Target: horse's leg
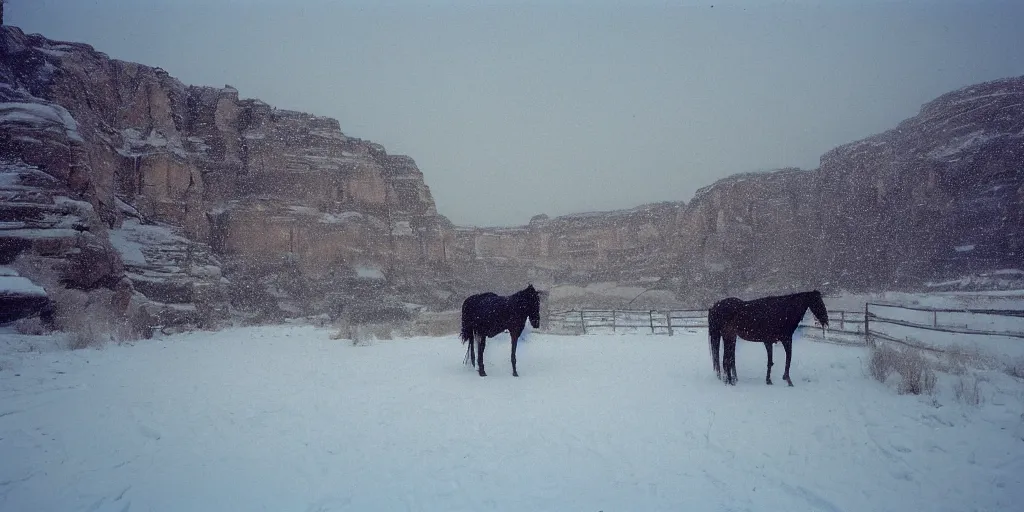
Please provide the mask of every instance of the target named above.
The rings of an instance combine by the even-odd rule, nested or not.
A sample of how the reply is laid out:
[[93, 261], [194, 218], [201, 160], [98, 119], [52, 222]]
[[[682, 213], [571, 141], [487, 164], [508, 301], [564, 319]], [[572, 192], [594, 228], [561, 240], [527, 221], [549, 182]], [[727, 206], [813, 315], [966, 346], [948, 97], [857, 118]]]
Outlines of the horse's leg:
[[721, 337], [720, 333], [715, 332], [709, 335], [709, 341], [711, 356], [713, 363], [713, 368], [718, 379], [722, 381], [722, 369], [720, 363], [720, 349]]
[[738, 379], [736, 369], [735, 354], [737, 339], [736, 334], [730, 334], [724, 337], [724, 350], [723, 364], [726, 376], [725, 382], [728, 384], [735, 385]]
[[511, 356], [512, 372], [514, 377], [518, 377], [516, 365], [516, 350], [517, 346], [518, 338], [521, 334], [521, 331], [510, 331], [511, 341]]
[[773, 342], [769, 341], [764, 342], [767, 353], [767, 364], [766, 385], [772, 385], [771, 376], [771, 371], [773, 364]]
[[736, 351], [738, 343], [738, 339], [734, 336], [732, 341], [731, 348], [730, 366], [731, 370], [731, 384], [735, 386], [738, 381], [738, 376], [736, 362]]
[[474, 333], [472, 337], [468, 342], [469, 347], [468, 347], [471, 365], [476, 368], [476, 363], [475, 350], [474, 346], [476, 342], [476, 334]]
[[790, 376], [790, 367], [792, 352], [792, 340], [784, 340], [782, 342], [786, 355], [785, 371], [783, 378], [787, 382], [789, 386], [793, 386]]
[[484, 367], [484, 354], [486, 343], [486, 336], [481, 335], [479, 339], [478, 354], [478, 363], [477, 367], [479, 376], [483, 377], [487, 376]]
[[721, 364], [722, 372], [721, 379], [724, 384], [729, 384], [730, 374], [729, 357], [730, 359], [730, 336], [727, 334], [723, 334], [722, 339], [722, 345]]

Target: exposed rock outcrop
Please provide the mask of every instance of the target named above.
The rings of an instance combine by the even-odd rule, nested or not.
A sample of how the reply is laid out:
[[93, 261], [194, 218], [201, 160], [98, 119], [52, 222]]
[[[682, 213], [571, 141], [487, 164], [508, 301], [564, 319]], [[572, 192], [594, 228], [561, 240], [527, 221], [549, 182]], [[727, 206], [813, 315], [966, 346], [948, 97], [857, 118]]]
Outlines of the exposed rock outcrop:
[[[496, 262], [520, 261], [565, 283], [599, 281], [639, 284], [642, 276], [652, 286], [674, 291], [680, 300], [699, 308], [724, 295], [754, 296], [808, 288], [861, 290], [922, 288], [926, 283], [994, 272], [1004, 276], [1022, 268], [1024, 241], [1024, 76], [974, 85], [944, 95], [924, 105], [918, 115], [881, 134], [837, 148], [823, 155], [818, 170], [791, 169], [734, 175], [698, 191], [689, 203], [655, 208], [639, 222], [617, 211], [536, 221], [520, 228], [458, 230], [458, 253]], [[553, 250], [550, 226], [556, 226], [563, 250]], [[969, 279], [977, 285], [1016, 282], [1005, 279]]]
[[0, 324], [28, 317], [37, 316], [43, 317], [45, 321], [52, 322], [52, 304], [45, 290], [29, 279], [19, 275], [17, 271], [8, 267], [0, 267]]
[[720, 293], [763, 292], [810, 286], [859, 290], [917, 288], [930, 281], [1021, 267], [1024, 232], [1024, 166], [1024, 77], [979, 84], [948, 93], [924, 105], [918, 115], [885, 132], [832, 150], [822, 157], [820, 169], [812, 171], [788, 170], [727, 178], [698, 193], [681, 216], [679, 247], [681, 268], [690, 273], [688, 281], [706, 290]]
[[[84, 44], [55, 41], [0, 26], [0, 265], [26, 258], [57, 275], [60, 286], [100, 295], [117, 314], [146, 329], [170, 326], [215, 327], [231, 320], [268, 321], [313, 314], [368, 316], [367, 309], [398, 312], [409, 302], [455, 308], [467, 293], [483, 290], [513, 292], [527, 281], [595, 294], [606, 290], [615, 305], [633, 303], [703, 306], [723, 295], [751, 296], [808, 287], [857, 289], [917, 287], [931, 281], [982, 273], [1004, 276], [1021, 265], [1024, 242], [1024, 76], [980, 84], [942, 95], [892, 130], [831, 150], [815, 170], [788, 169], [731, 176], [699, 191], [689, 202], [659, 203], [622, 211], [533, 218], [528, 225], [514, 228], [455, 227], [440, 214], [413, 158], [388, 154], [380, 145], [344, 134], [337, 120], [275, 108], [256, 99], [240, 99], [237, 89], [187, 86], [158, 68], [115, 60]], [[570, 306], [569, 292], [552, 294]]]
[[[249, 302], [231, 289], [232, 278], [252, 284], [294, 266], [306, 280], [324, 280], [343, 287], [344, 278], [332, 282], [332, 277], [354, 275], [358, 269], [372, 268], [387, 275], [417, 267], [444, 264], [446, 239], [452, 239], [449, 221], [437, 213], [430, 192], [412, 158], [387, 154], [381, 145], [344, 135], [337, 120], [274, 108], [260, 101], [239, 99], [235, 88], [188, 87], [158, 68], [111, 59], [87, 45], [54, 41], [9, 26], [0, 28], [0, 151], [11, 167], [32, 168], [66, 190], [68, 200], [45, 208], [89, 208], [77, 231], [71, 226], [47, 233], [45, 243], [67, 248], [57, 256], [84, 259], [107, 270], [81, 274], [94, 282], [73, 284], [82, 288], [100, 284], [113, 289], [124, 275], [138, 294], [181, 313], [172, 322], [208, 326], [223, 320], [232, 302], [241, 307]], [[24, 232], [8, 228], [0, 248], [8, 260], [39, 244]], [[5, 199], [4, 208], [17, 220], [35, 214]], [[312, 313], [284, 306], [278, 316]], [[291, 297], [278, 302], [313, 304], [311, 299]], [[255, 276], [227, 276], [224, 267], [236, 272], [254, 271]], [[107, 231], [112, 230], [119, 252], [111, 249]]]

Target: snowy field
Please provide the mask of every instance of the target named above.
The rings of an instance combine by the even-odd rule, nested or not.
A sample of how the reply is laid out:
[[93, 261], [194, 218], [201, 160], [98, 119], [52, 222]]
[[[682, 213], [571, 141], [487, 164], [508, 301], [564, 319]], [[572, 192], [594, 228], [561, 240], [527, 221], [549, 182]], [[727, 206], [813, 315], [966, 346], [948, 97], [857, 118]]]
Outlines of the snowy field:
[[[281, 326], [185, 334], [126, 345], [66, 352], [9, 332], [0, 334], [0, 505], [3, 511], [120, 511], [557, 510], [602, 511], [701, 510], [930, 511], [1019, 510], [1024, 496], [1024, 384], [997, 370], [981, 373], [983, 404], [974, 407], [954, 400], [949, 375], [942, 374], [933, 396], [902, 396], [866, 375], [867, 349], [796, 340], [792, 373], [795, 387], [764, 386], [764, 346], [743, 342], [738, 348], [739, 385], [727, 388], [713, 377], [704, 331], [673, 336], [627, 335], [556, 336], [533, 333], [518, 351], [520, 378], [511, 377], [507, 334], [487, 343], [488, 378], [481, 378], [462, 364], [464, 348], [454, 337], [379, 341], [365, 347], [329, 338], [331, 331], [305, 326]], [[782, 361], [776, 360], [775, 381], [781, 383]]]

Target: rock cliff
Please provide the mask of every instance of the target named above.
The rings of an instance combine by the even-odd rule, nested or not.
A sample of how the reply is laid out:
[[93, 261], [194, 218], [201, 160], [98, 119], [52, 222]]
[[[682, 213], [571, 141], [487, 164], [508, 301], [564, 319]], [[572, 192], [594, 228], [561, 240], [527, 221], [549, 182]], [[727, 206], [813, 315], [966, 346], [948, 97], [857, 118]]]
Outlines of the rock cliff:
[[689, 201], [651, 204], [628, 210], [536, 218], [517, 228], [456, 227], [438, 213], [424, 177], [410, 157], [388, 154], [381, 145], [346, 135], [334, 119], [275, 108], [256, 99], [241, 99], [236, 89], [187, 86], [158, 68], [112, 59], [84, 44], [55, 41], [0, 26], [0, 263], [2, 274], [33, 294], [5, 298], [20, 311], [50, 307], [31, 282], [93, 294], [122, 318], [145, 332], [170, 326], [215, 327], [231, 320], [276, 321], [286, 317], [359, 310], [365, 315], [402, 316], [409, 302], [455, 309], [467, 293], [485, 290], [513, 292], [530, 280], [546, 288], [604, 290], [612, 302], [555, 294], [564, 306], [592, 303], [618, 306], [635, 304], [702, 307], [721, 295], [752, 296], [805, 288], [864, 290], [922, 287], [931, 282], [1021, 268], [1024, 233], [1024, 76], [979, 84], [945, 94], [893, 129], [827, 152], [816, 170], [791, 169], [734, 175], [701, 190]]
[[[672, 291], [681, 302], [699, 308], [724, 295], [751, 297], [808, 288], [857, 290], [938, 288], [936, 282], [1020, 285], [1019, 279], [991, 279], [992, 275], [1016, 276], [1024, 257], [1024, 76], [978, 84], [945, 94], [923, 106], [916, 116], [883, 133], [839, 147], [823, 155], [818, 170], [789, 169], [732, 175], [698, 191], [689, 202], [650, 206], [627, 212], [596, 213], [534, 222], [517, 229], [460, 229], [456, 237], [460, 254], [497, 262], [518, 261], [531, 266], [520, 273], [551, 276], [551, 284], [606, 281]], [[963, 280], [959, 278], [985, 274], [990, 278]]]
[[[193, 311], [171, 322], [210, 326], [226, 319], [231, 308], [269, 318], [312, 312], [310, 297], [293, 297], [279, 284], [295, 285], [295, 271], [306, 286], [313, 282], [350, 298], [360, 283], [444, 262], [445, 236], [451, 237], [450, 223], [437, 213], [429, 189], [411, 157], [388, 155], [381, 145], [344, 135], [337, 120], [278, 109], [257, 100], [240, 99], [236, 89], [186, 86], [160, 69], [112, 59], [84, 44], [54, 41], [9, 27], [0, 27], [0, 155], [8, 182], [19, 192], [9, 190], [2, 207], [5, 224], [0, 225], [0, 264], [13, 262], [19, 255], [44, 253], [73, 260], [88, 257], [90, 270], [65, 283], [73, 288], [116, 287], [125, 276], [133, 291], [169, 311]], [[38, 182], [49, 189], [26, 189], [23, 180]]]

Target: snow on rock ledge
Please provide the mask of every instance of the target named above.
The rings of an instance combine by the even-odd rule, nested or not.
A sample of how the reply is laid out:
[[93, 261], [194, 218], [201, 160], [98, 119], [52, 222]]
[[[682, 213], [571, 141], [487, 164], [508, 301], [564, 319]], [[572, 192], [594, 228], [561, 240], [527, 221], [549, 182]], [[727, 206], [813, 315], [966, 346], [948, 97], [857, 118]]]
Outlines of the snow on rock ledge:
[[0, 267], [0, 324], [39, 314], [48, 315], [51, 306], [50, 300], [45, 290], [27, 278], [21, 276], [14, 269], [7, 267]]

